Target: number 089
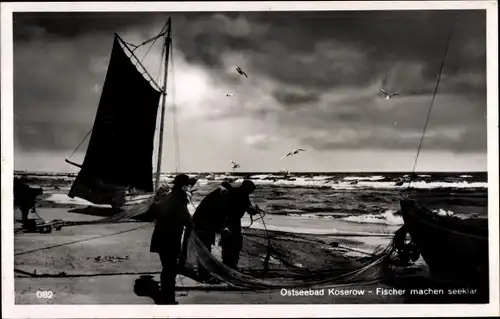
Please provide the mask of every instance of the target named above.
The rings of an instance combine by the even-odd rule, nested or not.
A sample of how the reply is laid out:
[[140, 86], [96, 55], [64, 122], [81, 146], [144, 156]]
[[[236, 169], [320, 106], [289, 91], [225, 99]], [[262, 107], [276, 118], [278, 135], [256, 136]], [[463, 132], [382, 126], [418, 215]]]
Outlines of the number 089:
[[40, 299], [49, 299], [53, 298], [53, 292], [51, 291], [42, 291], [40, 290], [36, 292], [36, 297]]

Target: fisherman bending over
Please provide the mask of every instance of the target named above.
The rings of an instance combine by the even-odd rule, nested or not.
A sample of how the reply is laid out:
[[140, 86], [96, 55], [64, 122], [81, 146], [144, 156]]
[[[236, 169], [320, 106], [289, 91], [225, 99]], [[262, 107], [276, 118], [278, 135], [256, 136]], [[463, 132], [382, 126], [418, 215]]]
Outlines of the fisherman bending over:
[[[221, 234], [224, 228], [226, 205], [229, 190], [233, 187], [227, 182], [222, 182], [220, 187], [210, 193], [201, 201], [193, 215], [193, 220], [198, 238], [206, 247], [210, 251], [215, 242], [215, 237], [216, 233]], [[198, 265], [198, 273], [200, 282], [215, 283], [216, 280], [208, 273], [200, 262]]]
[[188, 193], [197, 180], [183, 174], [176, 176], [173, 182], [173, 186], [170, 193], [163, 198], [155, 205], [154, 212], [156, 219], [155, 227], [152, 235], [150, 251], [159, 254], [162, 266], [161, 281], [161, 290], [162, 304], [178, 304], [175, 300], [175, 279], [179, 271], [179, 257], [181, 249], [181, 243], [184, 227], [186, 227], [186, 232], [191, 231], [193, 224], [192, 219], [187, 207], [188, 201]]
[[38, 187], [35, 188], [31, 187], [20, 179], [18, 178], [14, 178], [14, 202], [15, 206], [19, 207], [21, 211], [22, 215], [22, 221], [23, 225], [26, 225], [28, 221], [28, 215], [30, 210], [34, 209], [35, 204], [37, 196], [44, 194], [42, 188]]
[[[215, 244], [215, 234], [218, 233], [222, 235], [221, 241], [223, 262], [228, 266], [236, 269], [239, 257], [239, 253], [242, 248], [241, 219], [245, 212], [254, 215], [258, 212], [251, 205], [249, 196], [255, 189], [254, 183], [246, 179], [238, 188], [233, 188], [231, 184], [223, 182], [220, 187], [209, 194], [202, 200], [193, 216], [193, 219], [198, 238], [203, 242], [210, 252], [211, 246]], [[198, 265], [200, 281], [209, 282], [213, 280], [202, 265]]]

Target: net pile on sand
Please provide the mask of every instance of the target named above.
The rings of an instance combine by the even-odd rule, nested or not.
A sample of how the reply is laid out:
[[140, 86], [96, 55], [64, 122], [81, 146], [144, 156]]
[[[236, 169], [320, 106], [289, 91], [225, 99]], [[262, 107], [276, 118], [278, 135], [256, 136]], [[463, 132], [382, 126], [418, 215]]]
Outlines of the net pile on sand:
[[207, 249], [194, 232], [190, 233], [184, 242], [184, 255], [183, 274], [196, 280], [198, 268], [203, 267], [211, 273], [214, 277], [235, 287], [253, 289], [265, 289], [289, 287], [318, 287], [347, 286], [362, 283], [375, 282], [384, 278], [384, 265], [392, 252], [391, 245], [368, 258], [349, 258], [330, 244], [311, 235], [277, 232], [252, 229], [247, 229], [243, 231], [244, 237], [238, 272], [223, 264], [221, 260]]

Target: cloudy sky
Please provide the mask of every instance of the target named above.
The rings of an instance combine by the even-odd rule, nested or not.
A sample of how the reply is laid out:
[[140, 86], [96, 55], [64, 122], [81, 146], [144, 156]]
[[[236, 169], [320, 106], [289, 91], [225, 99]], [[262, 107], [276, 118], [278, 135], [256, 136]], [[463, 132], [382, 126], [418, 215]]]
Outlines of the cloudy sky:
[[[70, 171], [76, 170], [65, 162], [93, 125], [115, 32], [127, 41], [137, 44], [157, 34], [169, 16], [173, 20], [173, 57], [170, 62], [163, 162], [164, 171], [174, 171], [172, 105], [177, 107], [180, 171], [227, 171], [230, 159], [241, 164], [241, 171], [276, 171], [283, 168], [295, 171], [408, 171], [412, 169], [454, 16], [456, 20], [440, 85], [431, 114], [417, 168], [421, 171], [453, 171], [486, 170], [486, 31], [484, 11], [420, 11], [340, 12], [167, 13], [15, 13], [14, 18], [14, 109], [15, 169]], [[143, 62], [154, 77], [159, 75], [161, 45], [155, 45]], [[383, 99], [379, 92], [380, 87], [401, 94], [390, 100]], [[87, 144], [85, 141], [71, 159], [81, 164]], [[296, 148], [305, 148], [306, 152], [281, 160], [282, 155]], [[238, 64], [250, 77], [242, 77], [234, 69]], [[144, 56], [148, 47], [136, 51], [139, 57]]]

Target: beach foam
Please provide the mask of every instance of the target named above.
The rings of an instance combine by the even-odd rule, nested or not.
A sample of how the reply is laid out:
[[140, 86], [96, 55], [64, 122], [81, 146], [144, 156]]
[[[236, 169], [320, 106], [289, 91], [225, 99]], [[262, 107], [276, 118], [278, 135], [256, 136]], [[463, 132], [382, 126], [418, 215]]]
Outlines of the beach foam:
[[377, 176], [363, 177], [353, 176], [349, 176], [342, 179], [347, 180], [359, 180], [357, 181], [365, 180], [369, 180], [374, 181], [386, 179], [385, 178], [384, 176]]
[[[111, 205], [105, 205], [95, 204], [84, 199], [76, 197], [71, 199], [68, 195], [59, 193], [54, 193], [43, 199], [43, 201], [63, 205], [70, 205], [87, 206], [107, 208], [111, 207]], [[130, 202], [136, 204], [143, 202], [149, 199], [150, 195], [139, 195], [130, 198]]]
[[[297, 178], [294, 180], [269, 180], [265, 179], [255, 180], [254, 183], [260, 185], [292, 186], [301, 187], [329, 187], [335, 189], [361, 189], [365, 188], [382, 189], [404, 189], [410, 187], [416, 189], [426, 189], [449, 188], [488, 188], [488, 182], [467, 182], [463, 181], [459, 182], [435, 182], [415, 181], [410, 184], [406, 182], [401, 185], [395, 185], [397, 182], [380, 182], [369, 180], [371, 181], [360, 181], [356, 184], [352, 184], [351, 182], [345, 183], [328, 180], [321, 180], [309, 178]], [[241, 183], [244, 179], [237, 179], [234, 183]]]
[[84, 199], [79, 198], [75, 197], [76, 198], [71, 198], [67, 195], [65, 194], [50, 194], [46, 199], [45, 197], [44, 201], [49, 202], [56, 203], [54, 204], [69, 205], [89, 206], [98, 207], [110, 207], [110, 205], [102, 205], [94, 204]]
[[354, 215], [341, 218], [339, 219], [346, 221], [357, 223], [383, 224], [384, 225], [403, 225], [404, 223], [403, 219], [400, 215], [396, 215], [397, 211], [393, 210], [388, 210], [380, 214], [370, 214]]

